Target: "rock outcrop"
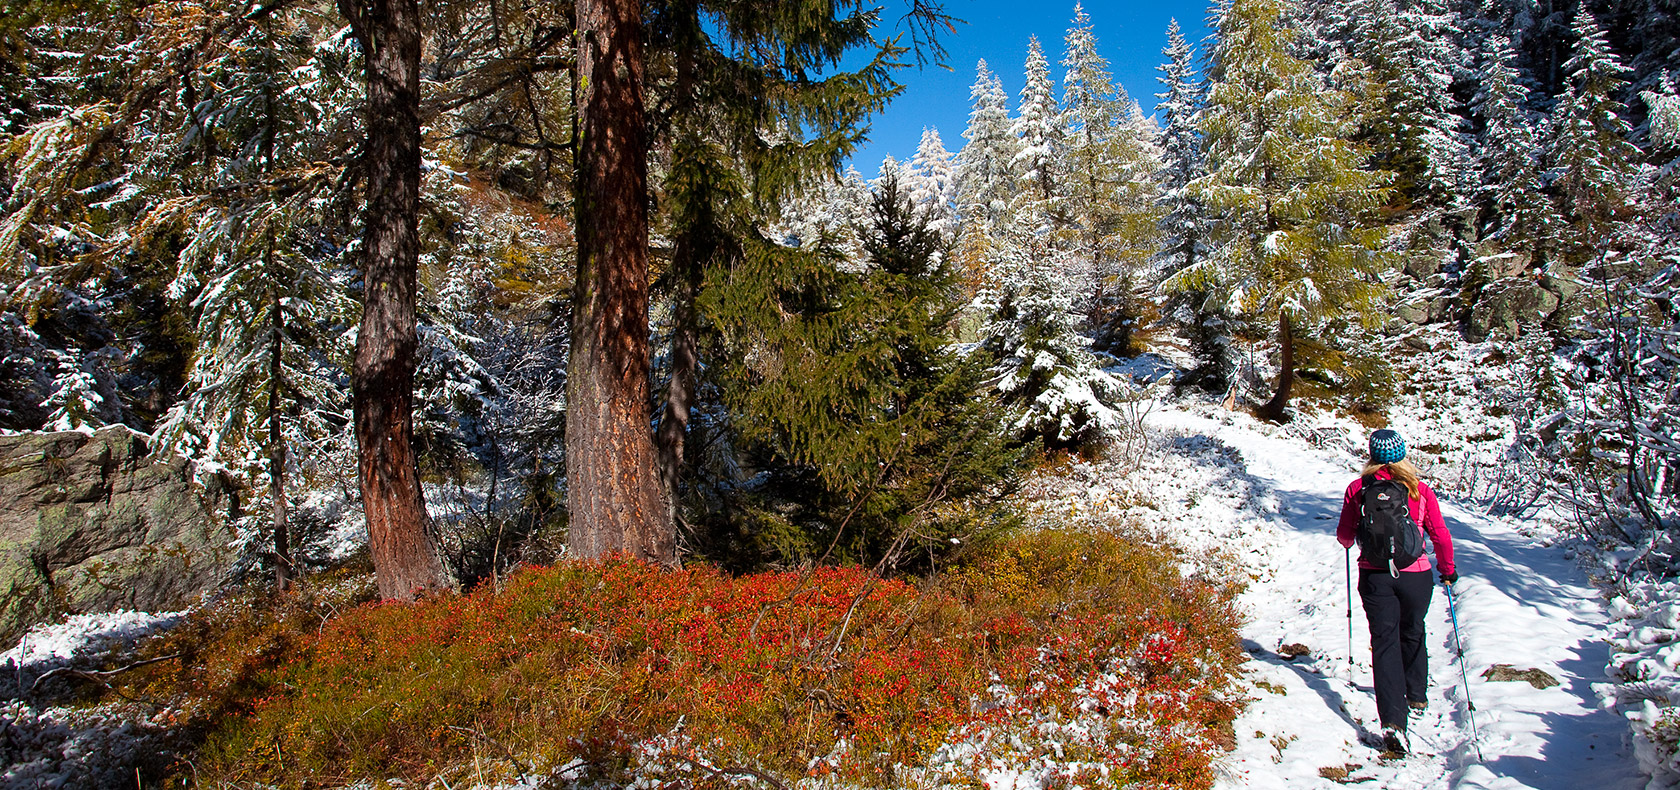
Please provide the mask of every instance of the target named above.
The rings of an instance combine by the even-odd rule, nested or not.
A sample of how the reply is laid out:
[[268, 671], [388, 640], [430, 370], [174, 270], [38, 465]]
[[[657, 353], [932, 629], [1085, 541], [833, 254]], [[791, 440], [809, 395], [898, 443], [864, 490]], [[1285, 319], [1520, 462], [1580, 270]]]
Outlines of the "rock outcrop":
[[150, 458], [146, 437], [123, 426], [110, 426], [89, 435], [73, 432], [0, 435], [0, 644], [9, 644], [31, 625], [60, 614], [126, 609], [171, 610], [188, 604], [220, 581], [231, 563], [233, 534], [227, 519], [236, 495], [223, 484], [196, 485], [188, 462]]

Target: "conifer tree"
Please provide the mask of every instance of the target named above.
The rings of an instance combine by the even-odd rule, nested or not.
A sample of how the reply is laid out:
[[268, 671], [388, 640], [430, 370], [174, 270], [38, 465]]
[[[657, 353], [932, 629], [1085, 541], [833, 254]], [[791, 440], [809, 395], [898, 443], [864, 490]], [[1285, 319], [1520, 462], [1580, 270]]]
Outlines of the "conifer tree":
[[[763, 255], [767, 265], [788, 254], [788, 266], [798, 268], [787, 248], [821, 244], [824, 232], [842, 235], [850, 251], [859, 251], [856, 226], [867, 206], [867, 187], [853, 171], [834, 181], [841, 162], [861, 141], [866, 119], [899, 90], [891, 75], [907, 50], [896, 39], [876, 40], [869, 33], [882, 10], [871, 4], [849, 0], [839, 3], [778, 3], [774, 14], [762, 3], [649, 4], [647, 21], [649, 92], [658, 98], [650, 128], [669, 128], [671, 159], [658, 185], [673, 246], [671, 266], [663, 279], [670, 302], [670, 366], [655, 440], [669, 519], [675, 523], [691, 465], [686, 453], [694, 410], [720, 407], [702, 403], [702, 354], [728, 355], [717, 318], [699, 308], [713, 282], [731, 278], [750, 254]], [[937, 54], [937, 42], [928, 36], [949, 25], [937, 7], [915, 3], [904, 18], [916, 45]], [[783, 225], [781, 243], [766, 243], [765, 225]], [[873, 54], [854, 67], [841, 62], [860, 51]], [[797, 194], [805, 205], [785, 214], [780, 210]]]
[[936, 128], [924, 128], [917, 152], [904, 176], [905, 190], [912, 205], [928, 215], [930, 228], [948, 240], [954, 239], [957, 229], [956, 216], [956, 187], [954, 155], [946, 150]]
[[[956, 276], [942, 250], [946, 244], [913, 206], [890, 167], [876, 183], [862, 235], [867, 264], [847, 272], [827, 243], [779, 259], [750, 249], [733, 277], [706, 293], [707, 307], [732, 340], [749, 341], [753, 362], [730, 366], [732, 419], [741, 429], [739, 440], [766, 482], [737, 491], [734, 506], [752, 512], [752, 528], [731, 553], [784, 564], [817, 559], [832, 545], [831, 559], [900, 565], [917, 555], [936, 558], [952, 550], [951, 538], [965, 538], [1000, 524], [987, 490], [1010, 472], [1016, 457], [1001, 432], [996, 401], [974, 395], [983, 385], [980, 357], [963, 357], [949, 346], [949, 327], [961, 305]], [[931, 505], [961, 499], [974, 506], [946, 511]]]
[[1527, 252], [1534, 267], [1543, 267], [1549, 247], [1561, 224], [1549, 195], [1545, 195], [1540, 163], [1541, 153], [1535, 126], [1525, 110], [1527, 93], [1512, 65], [1515, 55], [1506, 38], [1495, 35], [1488, 37], [1480, 86], [1473, 105], [1484, 129], [1480, 150], [1481, 199], [1485, 214], [1481, 237], [1498, 240], [1506, 249]]
[[55, 369], [52, 394], [40, 405], [48, 411], [46, 429], [52, 431], [91, 431], [104, 423], [100, 416], [106, 398], [100, 393], [97, 380], [85, 370], [80, 360], [72, 353], [56, 350], [48, 350]]
[[[1163, 271], [1174, 272], [1195, 268], [1208, 253], [1210, 226], [1207, 210], [1191, 185], [1206, 174], [1206, 162], [1197, 125], [1204, 92], [1195, 73], [1193, 49], [1185, 39], [1175, 19], [1169, 24], [1165, 63], [1159, 68], [1165, 91], [1158, 94], [1157, 113], [1163, 118], [1160, 208], [1162, 215], [1159, 227], [1162, 242], [1155, 260]], [[1193, 349], [1199, 364], [1186, 379], [1215, 392], [1224, 392], [1230, 385], [1235, 366], [1231, 351], [1229, 318], [1224, 307], [1205, 290], [1196, 290], [1184, 294]]]
[[1028, 56], [1025, 65], [1025, 82], [1020, 95], [1019, 113], [1010, 130], [1020, 141], [1020, 147], [1015, 156], [1014, 169], [1020, 179], [1018, 189], [1019, 211], [1041, 227], [1052, 228], [1061, 224], [1056, 218], [1061, 197], [1062, 175], [1059, 168], [1064, 159], [1065, 147], [1063, 120], [1054, 93], [1047, 60], [1036, 36], [1030, 39]]
[[1147, 281], [1146, 270], [1154, 251], [1159, 215], [1155, 176], [1160, 164], [1144, 119], [1122, 87], [1114, 82], [1106, 60], [1099, 53], [1090, 18], [1077, 4], [1074, 25], [1066, 34], [1062, 155], [1055, 169], [1060, 174], [1052, 209], [1057, 229], [1057, 244], [1070, 251], [1070, 283], [1089, 283], [1089, 299], [1081, 302], [1101, 348], [1126, 355], [1134, 351], [1133, 333], [1146, 311], [1141, 291]]
[[1201, 122], [1210, 170], [1193, 188], [1219, 218], [1216, 253], [1194, 266], [1179, 270], [1167, 283], [1174, 290], [1216, 290], [1258, 320], [1276, 324], [1281, 359], [1276, 391], [1261, 413], [1269, 419], [1283, 420], [1295, 377], [1294, 333], [1335, 317], [1372, 321], [1381, 287], [1375, 277], [1385, 262], [1379, 248], [1384, 234], [1373, 216], [1385, 200], [1387, 174], [1362, 170], [1366, 152], [1347, 138], [1351, 131], [1342, 114], [1348, 100], [1344, 93], [1326, 89], [1311, 64], [1289, 54], [1294, 33], [1282, 23], [1283, 5], [1277, 0], [1235, 0], [1219, 14], [1211, 88]]
[[983, 59], [977, 64], [977, 78], [971, 89], [973, 107], [964, 136], [967, 142], [958, 155], [957, 177], [958, 185], [958, 210], [965, 232], [977, 227], [997, 228], [1007, 215], [1019, 187], [1017, 158], [1022, 149], [1019, 138], [1012, 134], [1006, 96], [1000, 81], [989, 69]]
[[346, 261], [319, 251], [338, 247], [331, 214], [345, 209], [325, 181], [309, 175], [360, 131], [353, 114], [343, 112], [359, 101], [349, 48], [319, 41], [310, 32], [320, 21], [305, 11], [260, 22], [216, 57], [200, 62], [193, 78], [205, 84], [190, 123], [158, 147], [168, 151], [203, 144], [202, 166], [176, 172], [179, 195], [161, 203], [141, 225], [178, 226], [192, 240], [179, 254], [169, 295], [183, 303], [194, 322], [197, 348], [180, 401], [165, 416], [157, 432], [164, 449], [228, 467], [238, 478], [263, 482], [256, 499], [269, 507], [267, 541], [276, 588], [284, 590], [294, 574], [288, 481], [329, 463], [348, 417], [344, 375], [351, 352], [340, 339], [355, 322], [354, 306], [342, 283]]
[[352, 372], [353, 412], [359, 451], [359, 477], [372, 557], [382, 598], [402, 600], [453, 586], [440, 558], [434, 530], [426, 511], [413, 439], [414, 372], [417, 364], [418, 224], [421, 154], [420, 107], [421, 15], [418, 0], [338, 0], [338, 6], [362, 50], [365, 73], [365, 145], [362, 158], [366, 196], [362, 239], [363, 305]]
[[1360, 137], [1371, 150], [1376, 167], [1395, 173], [1394, 191], [1408, 206], [1441, 212], [1457, 210], [1467, 187], [1469, 161], [1456, 101], [1450, 91], [1455, 71], [1448, 11], [1435, 0], [1359, 0], [1355, 7], [1354, 52], [1363, 66], [1365, 102]]
[[1627, 70], [1610, 48], [1605, 34], [1592, 13], [1582, 6], [1574, 23], [1577, 39], [1573, 54], [1563, 66], [1568, 76], [1566, 86], [1553, 111], [1550, 138], [1547, 145], [1548, 175], [1562, 202], [1563, 213], [1569, 223], [1569, 234], [1579, 257], [1604, 240], [1635, 195], [1640, 152], [1627, 138], [1631, 128], [1623, 116], [1625, 107], [1617, 97], [1626, 84]]
[[1002, 229], [989, 252], [996, 259], [990, 268], [997, 274], [994, 283], [979, 298], [989, 313], [982, 331], [982, 347], [996, 362], [991, 376], [1005, 405], [1010, 409], [1009, 427], [1020, 439], [1059, 449], [1071, 449], [1102, 442], [1115, 434], [1120, 424], [1115, 407], [1121, 384], [1098, 367], [1089, 342], [1078, 330], [1082, 320], [1075, 308], [1078, 295], [1067, 285], [1064, 254], [1053, 247], [1049, 234], [1017, 226]]

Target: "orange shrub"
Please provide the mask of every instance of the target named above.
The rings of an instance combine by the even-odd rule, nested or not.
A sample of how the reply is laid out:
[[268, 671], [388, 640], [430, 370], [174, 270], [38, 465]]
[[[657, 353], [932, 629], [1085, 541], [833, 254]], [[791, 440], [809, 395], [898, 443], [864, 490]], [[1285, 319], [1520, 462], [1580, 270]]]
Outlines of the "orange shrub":
[[1073, 752], [1068, 776], [1114, 786], [1142, 778], [1191, 788], [1208, 786], [1211, 747], [1235, 711], [1224, 695], [1236, 653], [1229, 591], [1183, 579], [1170, 552], [1109, 537], [1050, 531], [1017, 537], [970, 566], [927, 581], [882, 579], [853, 567], [732, 577], [705, 565], [670, 572], [632, 561], [575, 562], [517, 573], [502, 588], [408, 605], [368, 604], [327, 620], [266, 671], [245, 676], [265, 681], [221, 717], [197, 761], [200, 782], [321, 786], [387, 777], [425, 782], [465, 764], [498, 764], [503, 772], [544, 773], [568, 765], [569, 777], [621, 781], [633, 773], [681, 775], [691, 784], [721, 785], [754, 772], [785, 781], [829, 773], [870, 786], [905, 783], [925, 769], [978, 777], [1005, 754], [983, 748], [939, 749], [1048, 721], [1095, 716], [1109, 723], [1087, 742], [1005, 739], [1024, 748]]

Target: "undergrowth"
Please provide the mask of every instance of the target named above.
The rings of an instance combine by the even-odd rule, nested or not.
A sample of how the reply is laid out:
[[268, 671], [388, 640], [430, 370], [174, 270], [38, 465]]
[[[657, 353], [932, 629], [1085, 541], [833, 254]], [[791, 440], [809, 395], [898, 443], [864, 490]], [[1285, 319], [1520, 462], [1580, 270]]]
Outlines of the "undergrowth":
[[1055, 785], [1209, 787], [1211, 760], [1235, 713], [1229, 684], [1238, 659], [1232, 589], [1182, 577], [1172, 550], [1107, 535], [1047, 529], [1007, 539], [981, 559], [927, 580], [883, 579], [855, 567], [731, 576], [704, 565], [671, 572], [632, 561], [576, 562], [518, 572], [500, 588], [406, 605], [370, 603], [327, 617], [321, 601], [253, 617], [248, 602], [204, 610], [150, 649], [191, 658], [146, 668], [118, 691], [174, 701], [206, 737], [176, 785], [316, 787], [401, 778], [411, 786], [463, 786], [544, 775], [553, 786], [676, 780], [691, 786], [841, 784], [878, 787], [981, 783], [990, 771], [1034, 769]]

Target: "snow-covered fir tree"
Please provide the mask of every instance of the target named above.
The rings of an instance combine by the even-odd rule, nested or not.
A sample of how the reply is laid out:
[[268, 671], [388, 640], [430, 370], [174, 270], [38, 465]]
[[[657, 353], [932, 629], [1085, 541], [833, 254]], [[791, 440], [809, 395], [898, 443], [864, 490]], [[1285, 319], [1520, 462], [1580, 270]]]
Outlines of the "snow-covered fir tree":
[[1396, 173], [1395, 192], [1414, 207], [1442, 211], [1458, 210], [1467, 189], [1469, 160], [1456, 100], [1451, 91], [1457, 69], [1449, 12], [1439, 0], [1360, 0], [1354, 6], [1353, 49], [1362, 66], [1366, 104], [1362, 111], [1362, 135], [1378, 167]]
[[1525, 252], [1536, 266], [1542, 265], [1559, 223], [1553, 203], [1544, 192], [1540, 150], [1535, 124], [1525, 109], [1528, 95], [1512, 65], [1515, 55], [1504, 36], [1488, 36], [1479, 89], [1472, 105], [1484, 128], [1479, 149], [1480, 202], [1483, 207], [1482, 238], [1497, 240], [1505, 249]]
[[184, 141], [206, 140], [205, 167], [181, 180], [182, 195], [159, 205], [147, 221], [182, 224], [192, 240], [180, 253], [170, 295], [186, 305], [194, 319], [198, 346], [181, 400], [168, 412], [157, 432], [165, 449], [224, 466], [257, 488], [270, 510], [268, 546], [277, 583], [283, 587], [293, 575], [287, 479], [341, 458], [349, 402], [345, 372], [356, 306], [348, 294], [343, 240], [329, 231], [335, 212], [344, 210], [321, 180], [306, 176], [332, 148], [347, 124], [355, 124], [356, 81], [348, 46], [331, 39], [317, 44], [311, 19], [283, 16], [252, 27], [223, 57], [200, 64], [214, 89], [201, 98], [194, 123], [181, 131]]
[[929, 228], [948, 240], [953, 239], [957, 232], [955, 156], [946, 150], [937, 128], [924, 128], [917, 152], [902, 177], [905, 189], [913, 207], [927, 214]]
[[1080, 303], [1101, 348], [1123, 354], [1135, 353], [1135, 332], [1148, 309], [1143, 292], [1152, 279], [1146, 271], [1154, 251], [1159, 212], [1155, 176], [1160, 163], [1149, 125], [1122, 87], [1113, 80], [1107, 60], [1100, 54], [1090, 18], [1077, 4], [1074, 22], [1065, 37], [1062, 157], [1055, 169], [1060, 173], [1054, 210], [1059, 244], [1071, 253], [1069, 278], [1090, 283], [1090, 298]]
[[1054, 228], [1061, 224], [1058, 219], [1063, 177], [1060, 166], [1064, 160], [1065, 148], [1063, 119], [1055, 96], [1048, 62], [1035, 35], [1030, 39], [1028, 56], [1025, 65], [1025, 83], [1020, 94], [1019, 113], [1010, 130], [1020, 141], [1020, 147], [1014, 158], [1014, 167], [1019, 179], [1018, 193], [1019, 211], [1044, 228]]
[[106, 423], [99, 414], [106, 408], [106, 398], [101, 394], [95, 377], [88, 373], [79, 359], [72, 353], [56, 350], [48, 350], [54, 372], [52, 394], [40, 405], [48, 411], [46, 429], [54, 431], [90, 431]]
[[1628, 70], [1610, 48], [1605, 32], [1591, 12], [1583, 5], [1574, 22], [1577, 39], [1573, 54], [1564, 65], [1568, 82], [1554, 109], [1547, 149], [1548, 175], [1559, 198], [1577, 256], [1586, 256], [1594, 246], [1604, 241], [1637, 192], [1640, 150], [1627, 139], [1632, 128], [1624, 117], [1625, 107], [1618, 97], [1626, 85]]
[[1375, 212], [1386, 203], [1388, 174], [1362, 169], [1368, 152], [1351, 140], [1344, 93], [1326, 88], [1312, 64], [1290, 54], [1295, 34], [1283, 24], [1283, 4], [1277, 0], [1235, 0], [1219, 13], [1211, 87], [1200, 125], [1205, 138], [1210, 173], [1192, 186], [1219, 219], [1215, 254], [1172, 275], [1167, 284], [1170, 289], [1215, 291], [1258, 321], [1275, 325], [1281, 360], [1277, 386], [1263, 413], [1271, 419], [1284, 418], [1295, 375], [1294, 333], [1331, 319], [1372, 320], [1381, 289], [1375, 277], [1387, 262], [1379, 250], [1385, 237]]
[[1049, 447], [1072, 448], [1105, 440], [1118, 431], [1121, 422], [1115, 409], [1123, 384], [1099, 368], [1088, 339], [1078, 330], [1083, 320], [1075, 308], [1076, 294], [1065, 277], [1065, 270], [1047, 234], [1017, 228], [1004, 230], [1005, 242], [994, 245], [996, 283], [979, 298], [989, 313], [982, 331], [982, 347], [998, 361], [992, 372], [994, 384], [1005, 405], [1011, 409], [1010, 428], [1021, 438], [1043, 441]]
[[[1210, 224], [1206, 209], [1191, 185], [1207, 174], [1198, 123], [1204, 93], [1195, 71], [1194, 52], [1175, 19], [1168, 25], [1168, 44], [1163, 51], [1167, 61], [1159, 67], [1164, 91], [1158, 94], [1157, 113], [1163, 121], [1159, 203], [1162, 217], [1158, 227], [1161, 240], [1155, 263], [1162, 271], [1173, 272], [1190, 269], [1208, 254]], [[1184, 291], [1178, 308], [1186, 312], [1180, 321], [1187, 326], [1198, 365], [1184, 380], [1223, 393], [1232, 382], [1235, 369], [1231, 333], [1234, 325], [1222, 300], [1203, 290]]]
[[1020, 140], [1012, 133], [1006, 95], [999, 80], [982, 59], [978, 64], [976, 80], [971, 89], [972, 109], [964, 136], [967, 142], [959, 153], [956, 173], [959, 215], [965, 229], [972, 226], [995, 227], [1008, 215], [1011, 203], [1018, 191], [1017, 155], [1021, 150]]

